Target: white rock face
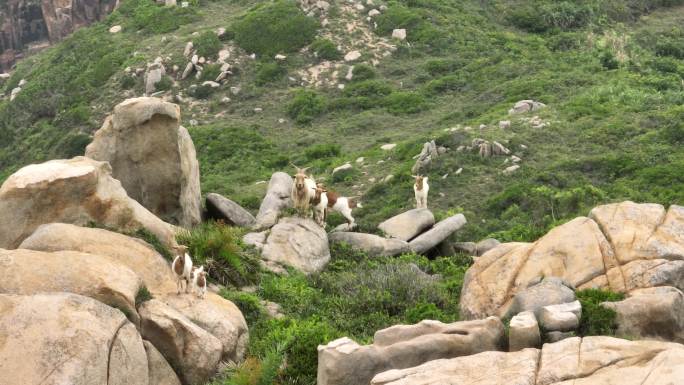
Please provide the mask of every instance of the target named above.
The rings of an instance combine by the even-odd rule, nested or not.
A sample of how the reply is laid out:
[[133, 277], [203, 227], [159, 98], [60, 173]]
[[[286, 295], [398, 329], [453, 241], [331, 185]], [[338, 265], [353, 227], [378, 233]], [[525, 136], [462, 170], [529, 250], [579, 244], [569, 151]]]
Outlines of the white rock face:
[[412, 209], [388, 219], [378, 225], [378, 228], [384, 232], [388, 236], [399, 239], [404, 241], [408, 241], [420, 234], [425, 230], [433, 226], [435, 222], [434, 216], [430, 210], [426, 209]]
[[394, 29], [392, 33], [392, 38], [393, 38], [400, 40], [405, 40], [407, 36], [407, 34], [406, 29]]
[[508, 111], [509, 115], [519, 114], [538, 110], [547, 107], [543, 103], [532, 100], [523, 100], [516, 102], [513, 108]]
[[310, 219], [292, 217], [281, 219], [272, 229], [262, 250], [262, 259], [282, 265], [291, 266], [306, 273], [319, 272], [326, 266], [330, 259], [330, 254], [327, 234], [323, 229]]
[[389, 151], [395, 148], [396, 146], [397, 145], [393, 143], [391, 144], [385, 144], [381, 146], [381, 149], [385, 151]]
[[361, 53], [358, 51], [356, 50], [348, 52], [344, 57], [344, 59], [346, 62], [350, 62], [358, 60], [361, 56]]
[[129, 99], [116, 106], [112, 115], [106, 119], [102, 127], [95, 133], [93, 141], [86, 147], [86, 156], [97, 160], [110, 162], [113, 176], [119, 180], [129, 195], [151, 211], [166, 221], [186, 227], [190, 227], [200, 222], [200, 194], [199, 167], [193, 142], [187, 130], [180, 125], [180, 109], [178, 105], [162, 101], [161, 99], [144, 97]]
[[333, 175], [338, 172], [352, 169], [353, 167], [350, 163], [346, 163], [346, 164], [339, 166], [333, 169], [332, 173]]
[[118, 33], [122, 31], [122, 26], [120, 25], [114, 25], [116, 26], [112, 26], [109, 30], [109, 32], [113, 34]]
[[541, 337], [538, 323], [533, 312], [528, 311], [517, 314], [510, 320], [509, 336], [509, 351], [517, 351], [526, 348], [538, 348], [541, 344]]
[[262, 202], [258, 213], [256, 217], [256, 222], [255, 229], [260, 230], [268, 229], [276, 224], [280, 212], [291, 205], [290, 195], [293, 181], [291, 176], [283, 172], [275, 172], [272, 176], [269, 182], [266, 195]]
[[551, 305], [543, 307], [540, 314], [540, 320], [543, 327], [549, 331], [559, 331], [564, 332], [574, 330], [579, 327], [579, 321], [581, 317], [581, 305], [579, 301], [573, 301], [575, 302], [561, 304]]

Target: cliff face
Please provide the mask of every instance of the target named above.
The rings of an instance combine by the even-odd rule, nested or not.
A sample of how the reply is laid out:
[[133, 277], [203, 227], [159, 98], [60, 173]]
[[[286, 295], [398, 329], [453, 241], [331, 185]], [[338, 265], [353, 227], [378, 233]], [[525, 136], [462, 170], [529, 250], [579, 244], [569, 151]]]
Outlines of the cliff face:
[[24, 51], [43, 47], [60, 40], [77, 29], [96, 21], [100, 20], [112, 11], [118, 4], [118, 0], [0, 0], [0, 69], [5, 70], [9, 69], [17, 58], [22, 57]]

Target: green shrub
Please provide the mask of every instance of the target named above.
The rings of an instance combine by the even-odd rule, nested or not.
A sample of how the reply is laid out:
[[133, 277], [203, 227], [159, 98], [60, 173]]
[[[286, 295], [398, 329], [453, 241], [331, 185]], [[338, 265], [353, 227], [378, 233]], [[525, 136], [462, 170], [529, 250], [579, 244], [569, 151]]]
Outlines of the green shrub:
[[208, 85], [197, 85], [196, 87], [192, 87], [188, 89], [188, 94], [192, 97], [199, 99], [206, 99], [210, 97], [214, 92], [215, 90], [211, 85], [207, 84]]
[[307, 17], [299, 8], [295, 2], [290, 0], [277, 0], [271, 3], [265, 3], [250, 11], [234, 25], [235, 40], [246, 52], [253, 52], [261, 56], [272, 57], [276, 54], [294, 52], [311, 43], [315, 37], [319, 24], [314, 18]]
[[217, 64], [209, 64], [204, 66], [200, 80], [205, 81], [214, 81], [218, 77], [221, 72], [221, 65]]
[[304, 156], [307, 161], [314, 161], [320, 159], [334, 157], [341, 155], [341, 149], [340, 145], [336, 144], [316, 144], [304, 150]]
[[120, 78], [120, 85], [122, 89], [130, 89], [136, 86], [137, 83], [137, 79], [133, 76], [126, 74]]
[[361, 64], [354, 65], [353, 70], [353, 76], [352, 81], [362, 81], [376, 78], [377, 74], [374, 68], [366, 64], [361, 63]]
[[255, 81], [257, 85], [263, 85], [274, 82], [282, 78], [287, 72], [285, 67], [276, 62], [261, 62], [257, 64], [257, 69]]
[[510, 23], [521, 29], [531, 32], [545, 32], [556, 28], [564, 31], [576, 29], [584, 27], [592, 21], [594, 16], [594, 12], [590, 6], [578, 2], [562, 1], [556, 2], [523, 2], [525, 3], [517, 2], [511, 5], [511, 9], [507, 12], [507, 18]]
[[207, 58], [211, 58], [216, 56], [221, 48], [221, 43], [217, 35], [214, 31], [206, 31], [197, 36], [193, 41], [193, 46], [195, 49], [198, 56]]
[[135, 301], [135, 306], [137, 307], [141, 305], [143, 303], [152, 299], [154, 299], [152, 295], [149, 291], [146, 286], [141, 286], [137, 292], [136, 294]]
[[326, 109], [326, 104], [325, 99], [314, 91], [303, 89], [299, 89], [294, 92], [291, 102], [287, 106], [286, 108], [288, 116], [294, 120], [297, 124], [309, 124], [317, 117], [324, 113]]
[[168, 76], [163, 76], [160, 80], [160, 81], [155, 84], [155, 89], [158, 91], [166, 91], [171, 89], [173, 85], [173, 80]]
[[605, 69], [612, 70], [617, 69], [619, 66], [619, 62], [615, 56], [612, 51], [606, 49], [600, 54], [599, 59], [601, 64]]
[[425, 93], [429, 95], [433, 95], [445, 93], [454, 91], [458, 91], [465, 87], [466, 83], [465, 79], [458, 75], [448, 75], [432, 80], [425, 85]]
[[220, 293], [221, 296], [233, 302], [240, 310], [244, 316], [248, 324], [249, 325], [253, 325], [263, 316], [265, 311], [260, 302], [260, 299], [255, 295], [250, 293], [239, 291], [231, 291], [223, 289]]
[[332, 175], [331, 180], [331, 184], [346, 182], [351, 183], [357, 180], [361, 176], [361, 172], [355, 168], [343, 170], [337, 172]]
[[426, 100], [421, 94], [413, 92], [393, 92], [385, 98], [385, 103], [388, 111], [394, 114], [410, 114], [419, 112], [426, 109], [428, 105]]
[[143, 30], [159, 34], [172, 32], [177, 29], [182, 25], [187, 24], [197, 19], [197, 12], [195, 7], [167, 7], [151, 1], [143, 0], [127, 0], [122, 3], [112, 15], [110, 19], [110, 23], [124, 23], [124, 32], [129, 28], [136, 30]]
[[407, 310], [406, 313], [405, 318], [408, 323], [413, 324], [417, 323], [423, 320], [434, 320], [449, 321], [449, 317], [440, 309], [436, 305], [432, 303], [417, 303], [414, 307]]
[[178, 242], [187, 246], [197, 265], [205, 265], [209, 275], [223, 285], [231, 285], [237, 287], [257, 283], [259, 268], [258, 258], [243, 249], [240, 241], [241, 231], [237, 228], [214, 222], [205, 222], [189, 231], [178, 236]]
[[616, 320], [617, 314], [614, 310], [599, 306], [603, 302], [612, 302], [624, 300], [623, 294], [597, 289], [577, 290], [576, 295], [582, 306], [582, 315], [578, 332], [579, 336], [608, 335], [615, 335], [618, 326]]
[[374, 19], [377, 24], [376, 33], [383, 35], [390, 35], [394, 29], [401, 28], [407, 29], [409, 31], [415, 31], [422, 22], [421, 17], [412, 9], [400, 5], [396, 5], [390, 7]]
[[328, 39], [322, 38], [314, 41], [311, 45], [311, 49], [315, 54], [318, 59], [323, 60], [327, 60], [331, 61], [338, 60], [342, 58], [342, 54], [337, 48], [333, 42]]
[[168, 261], [172, 261], [174, 256], [170, 250], [152, 233], [148, 230], [144, 228], [141, 228], [136, 231], [127, 235], [133, 236], [139, 238], [143, 240], [149, 244], [161, 255]]
[[442, 59], [433, 59], [435, 60], [430, 60], [425, 63], [424, 67], [427, 73], [434, 77], [435, 76], [445, 75], [454, 72], [462, 67], [462, 63], [456, 60]]

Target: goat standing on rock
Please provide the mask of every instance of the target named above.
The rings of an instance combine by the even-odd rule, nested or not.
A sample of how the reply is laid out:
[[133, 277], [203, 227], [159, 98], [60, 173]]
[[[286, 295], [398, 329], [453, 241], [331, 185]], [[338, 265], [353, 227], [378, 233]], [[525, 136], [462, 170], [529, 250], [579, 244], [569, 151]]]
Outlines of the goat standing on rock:
[[206, 273], [204, 270], [204, 266], [200, 266], [198, 269], [194, 270], [193, 275], [193, 290], [197, 296], [199, 298], [203, 299], [206, 293], [207, 287]]
[[187, 247], [180, 245], [174, 248], [176, 252], [176, 256], [172, 264], [172, 269], [177, 279], [177, 284], [178, 294], [180, 294], [182, 289], [182, 282], [185, 281], [186, 283], [186, 287], [185, 292], [188, 293], [189, 287], [192, 277], [192, 261], [187, 251]]
[[291, 193], [291, 199], [294, 207], [300, 216], [307, 217], [310, 206], [310, 202], [313, 200], [316, 183], [313, 178], [307, 175], [305, 171], [309, 168], [300, 168], [294, 165], [292, 165], [297, 171], [294, 177]]
[[423, 208], [427, 210], [427, 201], [429, 189], [428, 182], [428, 177], [424, 177], [420, 175], [416, 176], [412, 176], [415, 178], [414, 188], [414, 192], [416, 201], [416, 208], [419, 209]]
[[315, 193], [312, 203], [314, 206], [314, 218], [319, 217], [322, 210], [323, 211], [322, 220], [322, 224], [317, 219], [317, 223], [325, 228], [325, 220], [327, 217], [327, 212], [329, 209], [340, 213], [344, 216], [348, 223], [349, 228], [354, 227], [355, 221], [352, 215], [352, 209], [357, 208], [357, 203], [353, 199], [353, 197], [340, 197], [338, 194], [331, 190], [327, 190], [320, 182], [313, 190]]

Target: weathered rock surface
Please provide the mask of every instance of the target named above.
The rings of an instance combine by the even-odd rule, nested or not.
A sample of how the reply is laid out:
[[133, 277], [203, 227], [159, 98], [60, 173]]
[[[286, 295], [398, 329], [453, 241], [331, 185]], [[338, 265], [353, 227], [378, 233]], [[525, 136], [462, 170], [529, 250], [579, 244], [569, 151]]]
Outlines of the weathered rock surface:
[[235, 362], [239, 362], [243, 360], [249, 336], [247, 324], [243, 315], [236, 305], [213, 293], [207, 292], [204, 300], [198, 301], [191, 296], [178, 296], [172, 293], [159, 299], [170, 306], [218, 339], [222, 345], [222, 359]]
[[617, 302], [605, 302], [601, 306], [615, 310], [617, 314], [617, 335], [632, 338], [657, 338], [680, 343], [684, 342], [684, 296], [681, 291], [673, 287], [668, 286], [632, 290], [625, 300]]
[[409, 242], [410, 249], [417, 253], [425, 253], [436, 246], [466, 224], [466, 217], [462, 214], [458, 214], [441, 221], [436, 224], [428, 231], [416, 237]]
[[535, 243], [516, 243], [502, 244], [479, 258], [466, 274], [461, 302], [461, 314], [465, 319], [480, 318], [487, 315], [506, 314], [516, 294], [541, 277], [558, 277], [577, 289], [602, 288], [618, 292], [626, 292], [634, 289], [661, 286], [684, 288], [684, 207], [672, 205], [667, 211], [660, 205], [624, 203], [599, 206], [592, 211], [591, 218], [580, 217], [555, 228]]
[[403, 241], [409, 241], [427, 229], [434, 225], [435, 219], [431, 211], [427, 209], [412, 209], [388, 219], [378, 225], [378, 228], [391, 237], [399, 239]]
[[573, 302], [546, 306], [541, 309], [540, 316], [540, 322], [545, 330], [554, 331], [559, 331], [564, 332], [574, 330], [578, 328], [581, 317], [581, 305], [579, 301], [575, 301]]
[[0, 282], [0, 293], [24, 295], [30, 295], [45, 292], [68, 292], [93, 298], [110, 306], [121, 309], [129, 318], [133, 322], [137, 324], [139, 320], [136, 310], [135, 297], [138, 290], [142, 285], [142, 281], [133, 271], [102, 256], [71, 251], [47, 252], [28, 250], [6, 250], [0, 249], [0, 274], [3, 278]]
[[216, 371], [222, 354], [222, 344], [218, 339], [201, 328], [179, 312], [166, 305], [160, 301], [153, 299], [143, 303], [138, 309], [141, 317], [141, 333], [143, 338], [151, 342], [177, 372], [183, 384], [198, 384], [206, 382]]
[[0, 33], [3, 37], [0, 41], [0, 70], [9, 70], [15, 61], [23, 56], [23, 51], [27, 46], [46, 45], [61, 40], [79, 28], [100, 20], [113, 11], [118, 4], [117, 0], [105, 0], [101, 1], [87, 0], [74, 0], [68, 1], [46, 0], [37, 1], [19, 0], [11, 0], [0, 3]]
[[414, 325], [398, 325], [376, 332], [373, 345], [362, 346], [346, 337], [331, 342], [327, 345], [318, 347], [318, 368], [317, 385], [351, 385], [368, 384], [375, 375], [388, 370], [410, 368], [432, 360], [469, 355], [485, 351], [500, 349], [504, 332], [503, 325], [498, 318], [491, 317], [483, 320], [460, 322], [445, 324], [438, 321], [423, 321]]
[[255, 225], [256, 221], [253, 215], [236, 203], [229, 199], [215, 193], [209, 193], [206, 197], [206, 207], [209, 215], [212, 219], [221, 220], [230, 225], [245, 227], [251, 227]]
[[2, 368], [0, 384], [52, 384], [89, 385], [96, 384], [145, 385], [149, 384], [147, 359], [143, 343], [135, 328], [121, 312], [90, 298], [70, 293], [47, 293], [27, 296], [0, 294], [0, 361]]
[[170, 365], [150, 341], [143, 340], [143, 344], [147, 355], [148, 370], [149, 376], [149, 385], [181, 385], [180, 381]]
[[518, 292], [513, 298], [512, 304], [508, 311], [509, 315], [527, 311], [531, 311], [535, 313], [536, 317], [540, 317], [541, 310], [544, 306], [571, 302], [575, 301], [576, 297], [573, 289], [565, 285], [561, 279], [554, 277], [547, 277], [540, 282]]
[[157, 98], [141, 97], [126, 100], [115, 107], [112, 115], [106, 118], [104, 124], [95, 134], [93, 140], [86, 148], [86, 156], [96, 160], [109, 162], [112, 169], [112, 175], [119, 180], [129, 196], [166, 221], [186, 227], [190, 227], [200, 222], [200, 192], [199, 167], [193, 142], [185, 128], [180, 125], [180, 107]]
[[345, 243], [356, 249], [360, 250], [366, 253], [370, 256], [393, 256], [409, 252], [410, 250], [408, 243], [398, 239], [388, 239], [372, 234], [352, 232], [333, 232], [328, 235], [330, 242], [335, 243]]
[[509, 326], [509, 351], [517, 351], [526, 348], [538, 348], [541, 344], [541, 339], [539, 326], [534, 313], [530, 311], [525, 311], [512, 317]]
[[536, 111], [547, 106], [543, 103], [532, 100], [523, 100], [516, 102], [512, 109], [507, 112], [512, 115], [515, 114], [519, 114], [532, 111]]
[[60, 222], [85, 226], [91, 222], [121, 231], [133, 231], [143, 228], [149, 230], [168, 246], [175, 245], [174, 231], [173, 227], [159, 219], [137, 202], [129, 197], [119, 181], [113, 178], [108, 164], [83, 157], [78, 157], [68, 160], [55, 160], [40, 164], [26, 166], [10, 176], [0, 188], [0, 214], [5, 220], [0, 236], [0, 248], [15, 248], [42, 224]]
[[269, 183], [266, 195], [262, 202], [258, 213], [256, 217], [256, 221], [255, 230], [265, 230], [275, 225], [282, 210], [290, 206], [291, 202], [290, 196], [293, 182], [292, 177], [286, 173], [282, 172], [277, 172], [273, 174]]
[[135, 272], [143, 281], [145, 285], [153, 294], [174, 293], [176, 289], [175, 278], [170, 270], [169, 263], [148, 244], [141, 240], [103, 229], [91, 228], [59, 223], [42, 225], [32, 234], [22, 242], [19, 248], [51, 252], [55, 251], [70, 250], [106, 257]]
[[262, 250], [262, 259], [282, 265], [291, 266], [301, 271], [309, 273], [321, 271], [326, 266], [330, 259], [330, 254], [327, 233], [311, 219], [291, 217], [282, 219], [272, 229]]
[[441, 359], [430, 361], [422, 365], [406, 369], [396, 370], [390, 370], [377, 375], [371, 381], [371, 385], [462, 385], [534, 385], [536, 370], [539, 358], [539, 351], [535, 349], [524, 349], [524, 350], [512, 353], [489, 351], [467, 356], [448, 359]]
[[389, 370], [374, 377], [371, 384], [376, 385], [433, 385], [437, 384], [500, 385], [647, 385], [679, 384], [684, 376], [684, 345], [654, 341], [630, 341], [608, 337], [572, 337], [559, 342], [544, 344], [543, 349], [527, 349], [508, 353], [491, 351], [463, 357], [435, 360], [416, 367], [400, 370]]

